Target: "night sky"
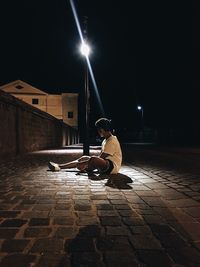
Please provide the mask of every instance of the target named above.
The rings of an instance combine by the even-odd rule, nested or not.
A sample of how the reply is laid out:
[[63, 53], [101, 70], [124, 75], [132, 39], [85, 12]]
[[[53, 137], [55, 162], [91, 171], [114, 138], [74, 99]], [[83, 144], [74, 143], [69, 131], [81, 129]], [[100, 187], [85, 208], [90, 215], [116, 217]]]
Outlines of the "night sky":
[[[90, 58], [96, 81], [105, 111], [107, 117], [111, 118], [116, 128], [132, 130], [138, 126], [140, 118], [136, 106], [140, 103], [144, 108], [144, 114], [146, 127], [192, 127], [199, 122], [199, 103], [198, 92], [200, 87], [199, 68], [198, 60], [200, 13], [198, 6], [193, 5], [193, 22], [191, 35], [191, 19], [186, 11], [188, 7], [157, 1], [119, 1], [97, 0], [76, 0], [75, 3], [81, 26], [85, 15], [88, 16], [88, 35], [89, 41], [92, 46], [92, 53]], [[21, 79], [49, 93], [76, 92], [82, 97], [84, 86], [84, 59], [80, 56], [78, 48], [80, 41], [70, 5], [68, 0], [41, 0], [13, 1], [1, 1], [0, 13], [1, 37], [0, 51], [1, 65], [0, 81], [1, 85], [16, 79]], [[92, 124], [101, 114], [91, 81], [90, 82], [91, 104], [90, 123]]]

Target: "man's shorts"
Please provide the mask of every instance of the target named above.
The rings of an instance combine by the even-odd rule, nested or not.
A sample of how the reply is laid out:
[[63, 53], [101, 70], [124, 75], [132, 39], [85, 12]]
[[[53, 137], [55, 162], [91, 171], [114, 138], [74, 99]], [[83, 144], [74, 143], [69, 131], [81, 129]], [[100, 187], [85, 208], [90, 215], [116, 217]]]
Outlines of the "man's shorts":
[[113, 162], [111, 160], [107, 159], [104, 159], [108, 162], [107, 167], [105, 170], [99, 170], [100, 174], [110, 174], [112, 171], [114, 167]]

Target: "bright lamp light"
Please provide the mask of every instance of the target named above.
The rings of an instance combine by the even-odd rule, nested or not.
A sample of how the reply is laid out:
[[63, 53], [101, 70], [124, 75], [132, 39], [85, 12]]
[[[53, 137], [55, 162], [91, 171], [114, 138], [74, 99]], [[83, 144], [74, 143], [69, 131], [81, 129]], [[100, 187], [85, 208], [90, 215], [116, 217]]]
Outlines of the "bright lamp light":
[[86, 57], [88, 57], [90, 53], [90, 49], [89, 45], [83, 42], [81, 45], [80, 50], [82, 55]]
[[137, 106], [138, 111], [139, 110], [142, 110], [142, 107], [141, 106]]

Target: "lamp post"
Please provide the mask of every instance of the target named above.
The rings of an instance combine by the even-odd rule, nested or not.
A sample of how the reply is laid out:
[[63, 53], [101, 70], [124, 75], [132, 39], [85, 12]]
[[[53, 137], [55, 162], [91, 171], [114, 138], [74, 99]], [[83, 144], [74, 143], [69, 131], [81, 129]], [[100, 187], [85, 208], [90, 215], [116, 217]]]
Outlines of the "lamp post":
[[143, 111], [143, 107], [139, 105], [137, 107], [137, 111], [138, 109], [141, 113], [141, 123], [142, 121], [141, 125], [142, 123], [142, 129], [143, 127], [143, 123], [144, 125], [143, 119], [144, 121], [143, 116], [144, 118]]
[[141, 111], [141, 141], [143, 141], [143, 137], [144, 123], [144, 113], [143, 108], [140, 104], [139, 106], [138, 104], [137, 109], [140, 113]]
[[88, 70], [88, 66], [87, 62], [90, 51], [90, 48], [86, 41], [84, 40], [81, 45], [80, 49], [81, 53], [85, 58], [85, 79], [84, 98], [84, 133], [83, 150], [83, 154], [85, 155], [89, 155], [89, 83]]

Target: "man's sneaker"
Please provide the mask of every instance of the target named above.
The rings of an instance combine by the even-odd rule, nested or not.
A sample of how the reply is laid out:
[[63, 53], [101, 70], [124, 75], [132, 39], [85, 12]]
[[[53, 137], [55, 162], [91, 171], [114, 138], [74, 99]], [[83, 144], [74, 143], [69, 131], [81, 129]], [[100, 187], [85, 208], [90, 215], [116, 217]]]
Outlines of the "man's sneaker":
[[48, 165], [49, 169], [52, 171], [60, 171], [61, 169], [58, 164], [53, 162], [49, 162]]

